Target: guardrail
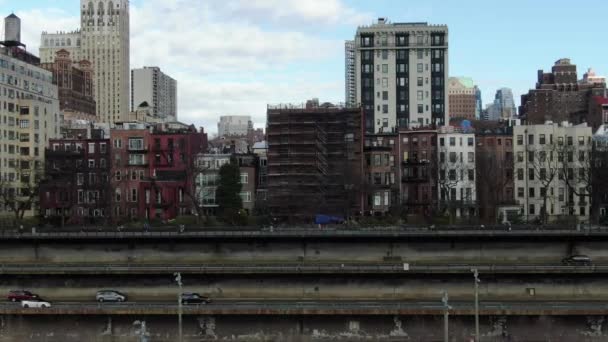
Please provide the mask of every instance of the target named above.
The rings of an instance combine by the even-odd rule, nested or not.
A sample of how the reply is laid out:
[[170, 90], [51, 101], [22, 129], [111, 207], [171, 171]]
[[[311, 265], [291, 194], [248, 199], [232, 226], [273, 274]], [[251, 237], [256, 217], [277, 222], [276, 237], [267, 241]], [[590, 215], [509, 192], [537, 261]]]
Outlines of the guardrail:
[[494, 274], [560, 274], [564, 273], [581, 274], [599, 274], [608, 273], [608, 265], [576, 266], [552, 265], [413, 265], [406, 263], [365, 264], [317, 263], [287, 264], [217, 264], [195, 265], [123, 264], [106, 264], [102, 265], [86, 264], [0, 264], [0, 274], [110, 274], [171, 274], [178, 272], [189, 274], [470, 274], [473, 267], [481, 273]]
[[24, 232], [0, 230], [0, 240], [17, 240], [32, 239], [36, 240], [93, 239], [162, 239], [166, 238], [181, 239], [234, 239], [263, 238], [267, 239], [304, 238], [470, 238], [475, 237], [498, 238], [537, 237], [608, 237], [608, 229], [580, 230], [488, 230], [436, 230], [424, 229], [416, 230], [394, 229], [358, 230], [317, 229], [289, 230], [278, 230], [236, 231], [232, 230], [220, 231], [187, 231], [183, 232], [171, 231], [157, 231], [123, 232], [111, 231], [55, 232]]

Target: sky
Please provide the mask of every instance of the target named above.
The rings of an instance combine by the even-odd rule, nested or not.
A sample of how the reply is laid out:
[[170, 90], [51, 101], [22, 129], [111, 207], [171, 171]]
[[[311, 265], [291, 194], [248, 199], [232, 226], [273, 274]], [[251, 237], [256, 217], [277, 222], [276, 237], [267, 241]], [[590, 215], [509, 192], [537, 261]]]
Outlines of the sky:
[[[433, 24], [446, 24], [449, 28], [449, 75], [471, 77], [482, 90], [484, 105], [492, 100], [497, 88], [508, 87], [513, 89], [517, 105], [521, 94], [534, 87], [539, 69], [549, 70], [556, 60], [569, 57], [578, 67], [579, 77], [591, 66], [600, 75], [608, 75], [608, 46], [603, 39], [606, 34], [605, 14], [608, 10], [608, 0], [581, 0], [574, 2], [563, 0], [427, 0], [421, 1], [383, 0], [131, 0], [131, 67], [157, 66], [178, 81], [178, 120], [204, 127], [209, 132], [216, 132], [219, 115], [251, 115], [256, 127], [264, 127], [267, 104], [286, 103], [301, 103], [314, 97], [331, 102], [344, 102], [344, 40], [353, 39], [358, 25], [370, 25], [377, 17], [385, 17], [394, 22], [421, 21]], [[79, 27], [79, 0], [0, 0], [0, 13], [4, 16], [14, 12], [22, 19], [22, 39], [30, 51], [37, 53], [41, 32], [70, 31]]]

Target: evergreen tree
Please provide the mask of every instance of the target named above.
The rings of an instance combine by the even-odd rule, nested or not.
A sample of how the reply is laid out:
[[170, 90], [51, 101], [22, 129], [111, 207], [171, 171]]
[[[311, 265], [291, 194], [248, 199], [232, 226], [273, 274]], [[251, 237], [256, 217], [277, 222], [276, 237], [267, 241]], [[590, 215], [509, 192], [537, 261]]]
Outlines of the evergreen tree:
[[242, 201], [240, 194], [242, 187], [240, 180], [240, 169], [236, 160], [231, 160], [231, 162], [223, 165], [219, 171], [220, 181], [216, 193], [216, 199], [219, 206], [218, 216], [225, 222], [233, 225], [242, 224]]

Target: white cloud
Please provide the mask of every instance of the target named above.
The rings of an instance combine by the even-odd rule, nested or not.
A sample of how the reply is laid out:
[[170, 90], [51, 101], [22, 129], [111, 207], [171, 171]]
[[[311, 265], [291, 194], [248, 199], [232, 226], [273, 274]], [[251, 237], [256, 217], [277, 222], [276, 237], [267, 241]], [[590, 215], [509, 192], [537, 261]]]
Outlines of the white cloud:
[[[322, 26], [351, 25], [354, 33], [354, 22], [369, 21], [367, 16], [346, 5], [340, 0], [226, 0], [193, 1], [189, 0], [146, 0], [131, 2], [131, 67], [157, 66], [178, 81], [178, 114], [181, 121], [203, 125], [207, 131], [216, 132], [216, 123], [220, 115], [238, 114], [251, 115], [258, 126], [263, 125], [267, 103], [303, 101], [314, 96], [326, 101], [342, 97], [343, 81], [312, 76], [306, 71], [322, 68], [328, 63], [338, 64], [337, 76], [342, 74], [343, 41], [324, 37]], [[41, 32], [70, 31], [79, 27], [78, 7], [69, 13], [57, 9], [38, 9], [16, 13], [22, 18], [23, 36], [31, 51], [37, 51]]]

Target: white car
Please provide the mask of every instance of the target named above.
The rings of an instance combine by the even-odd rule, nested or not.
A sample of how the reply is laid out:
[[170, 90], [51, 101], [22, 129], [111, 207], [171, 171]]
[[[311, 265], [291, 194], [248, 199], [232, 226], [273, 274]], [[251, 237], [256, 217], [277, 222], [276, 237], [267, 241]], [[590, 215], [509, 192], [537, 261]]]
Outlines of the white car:
[[22, 300], [21, 304], [23, 308], [50, 308], [51, 306], [50, 302], [39, 300]]

